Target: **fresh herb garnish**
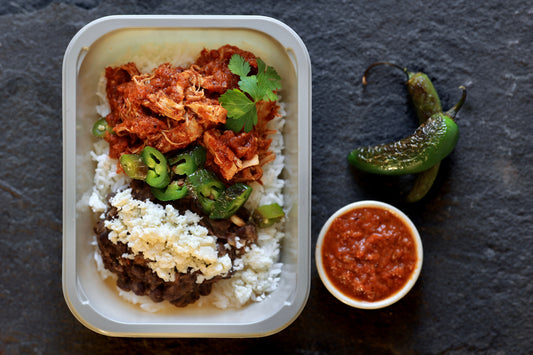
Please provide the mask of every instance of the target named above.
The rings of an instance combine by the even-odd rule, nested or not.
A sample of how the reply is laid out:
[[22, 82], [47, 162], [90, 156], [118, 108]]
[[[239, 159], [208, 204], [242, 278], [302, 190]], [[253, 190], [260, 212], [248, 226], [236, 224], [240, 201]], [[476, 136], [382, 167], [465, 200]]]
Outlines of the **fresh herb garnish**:
[[238, 84], [240, 89], [233, 89], [227, 91], [219, 97], [219, 101], [223, 107], [227, 110], [227, 119], [225, 127], [237, 133], [244, 129], [245, 132], [249, 132], [258, 121], [255, 103], [262, 100], [267, 101], [274, 101], [279, 100], [275, 90], [281, 89], [281, 79], [274, 68], [266, 65], [260, 58], [257, 58], [258, 71], [257, 75], [248, 75], [251, 70], [250, 64], [240, 55], [234, 53], [229, 62], [228, 67], [232, 73], [240, 77]]

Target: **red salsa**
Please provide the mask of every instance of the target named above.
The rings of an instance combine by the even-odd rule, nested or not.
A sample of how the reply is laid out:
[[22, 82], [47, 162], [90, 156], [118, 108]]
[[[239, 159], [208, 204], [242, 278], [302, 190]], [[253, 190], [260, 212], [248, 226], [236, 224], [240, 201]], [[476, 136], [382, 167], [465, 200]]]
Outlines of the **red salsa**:
[[324, 237], [322, 251], [322, 262], [328, 278], [332, 284], [344, 294], [350, 298], [362, 301], [374, 302], [384, 299], [400, 290], [407, 282], [415, 269], [417, 261], [417, 248], [410, 228], [399, 218], [389, 211], [376, 207], [361, 207], [353, 209], [334, 219]]

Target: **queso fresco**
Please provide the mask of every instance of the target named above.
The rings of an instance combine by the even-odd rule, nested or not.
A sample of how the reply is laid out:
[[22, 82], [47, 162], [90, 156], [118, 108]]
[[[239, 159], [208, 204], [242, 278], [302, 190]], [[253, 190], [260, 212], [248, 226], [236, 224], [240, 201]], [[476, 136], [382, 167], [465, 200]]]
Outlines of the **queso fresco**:
[[361, 206], [349, 210], [334, 219], [325, 234], [320, 257], [328, 279], [336, 288], [346, 296], [357, 301], [376, 302], [387, 298], [401, 290], [409, 280], [416, 268], [418, 260], [417, 246], [411, 230], [400, 218], [387, 210], [377, 207], [365, 207]]

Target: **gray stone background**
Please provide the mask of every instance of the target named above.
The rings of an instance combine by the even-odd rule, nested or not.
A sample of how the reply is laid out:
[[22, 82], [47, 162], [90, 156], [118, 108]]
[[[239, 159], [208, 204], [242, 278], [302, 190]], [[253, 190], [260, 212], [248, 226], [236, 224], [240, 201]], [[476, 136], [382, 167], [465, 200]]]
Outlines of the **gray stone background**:
[[[48, 0], [0, 1], [0, 226], [0, 354], [88, 354], [125, 353], [154, 354], [188, 353], [391, 354], [524, 354], [533, 352], [533, 271], [532, 194], [533, 66], [533, 3], [526, 0], [490, 1], [275, 1], [89, 0], [52, 1]], [[79, 323], [68, 310], [61, 290], [62, 222], [62, 144], [61, 67], [65, 49], [76, 32], [92, 20], [110, 14], [257, 14], [275, 17], [293, 28], [305, 42], [312, 61], [313, 94], [312, 161], [312, 247], [321, 227], [330, 214], [346, 203], [363, 199], [377, 199], [395, 204], [411, 217], [421, 232], [425, 252], [424, 269], [414, 289], [400, 302], [384, 310], [364, 311], [349, 308], [334, 299], [321, 283], [312, 259], [311, 294], [302, 315], [290, 326], [276, 335], [255, 339], [120, 339], [96, 334]], [[375, 179], [355, 172], [347, 166], [346, 154], [356, 146], [397, 139], [410, 133], [416, 126], [400, 73], [384, 68], [374, 71], [371, 83], [364, 90], [359, 79], [370, 62], [386, 59], [430, 74], [446, 109], [459, 99], [458, 85], [467, 85], [469, 96], [457, 119], [462, 135], [454, 152], [443, 162], [439, 178], [428, 197], [416, 205], [405, 205], [400, 197], [410, 179]]]

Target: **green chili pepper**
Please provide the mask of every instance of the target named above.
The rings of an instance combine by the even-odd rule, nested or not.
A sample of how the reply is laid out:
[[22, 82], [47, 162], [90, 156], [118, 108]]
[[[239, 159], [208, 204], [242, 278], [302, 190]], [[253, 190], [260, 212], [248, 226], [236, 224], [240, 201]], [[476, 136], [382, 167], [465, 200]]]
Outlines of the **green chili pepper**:
[[148, 168], [148, 171], [145, 179], [146, 183], [152, 187], [159, 188], [164, 188], [170, 183], [170, 179], [168, 171], [168, 166], [167, 161], [164, 155], [156, 149], [147, 145], [143, 150], [141, 154], [141, 158], [144, 163]]
[[184, 185], [179, 185], [177, 181], [173, 181], [164, 188], [160, 189], [160, 188], [151, 187], [151, 192], [158, 200], [163, 201], [170, 201], [180, 199], [186, 196], [188, 191], [187, 187]]
[[[418, 119], [419, 124], [426, 122], [428, 118], [437, 113], [442, 112], [441, 102], [436, 90], [432, 82], [427, 75], [421, 72], [412, 72], [395, 64], [386, 62], [377, 62], [368, 67], [363, 76], [363, 84], [366, 84], [366, 78], [370, 69], [377, 65], [389, 65], [399, 69], [407, 74], [407, 78], [406, 85], [410, 99]], [[438, 174], [440, 167], [440, 161], [427, 170], [418, 173], [411, 189], [406, 198], [406, 202], [417, 202], [425, 196], [431, 188]]]
[[[419, 124], [426, 122], [428, 118], [437, 113], [442, 112], [441, 102], [436, 90], [432, 82], [426, 74], [420, 72], [414, 73], [393, 63], [383, 62], [377, 62], [368, 67], [363, 76], [363, 84], [366, 84], [366, 77], [370, 69], [377, 65], [389, 65], [397, 68], [405, 72], [408, 78], [406, 82], [408, 93], [418, 119]], [[430, 190], [438, 174], [440, 167], [440, 161], [427, 170], [420, 172], [416, 177], [412, 187], [406, 198], [406, 202], [416, 202], [422, 199]]]
[[453, 120], [466, 99], [466, 89], [462, 87], [463, 92], [462, 97], [456, 105], [446, 113], [438, 113], [431, 116], [426, 122], [419, 126], [413, 134], [397, 142], [355, 149], [348, 155], [348, 161], [357, 168], [367, 172], [386, 175], [397, 175], [417, 173], [427, 170], [447, 156], [454, 148], [458, 139], [458, 127]]
[[210, 214], [213, 209], [216, 200], [221, 196], [225, 189], [225, 185], [219, 180], [213, 172], [205, 169], [199, 169], [187, 176], [186, 183], [193, 196], [197, 198], [206, 214]]
[[410, 72], [405, 68], [403, 68], [393, 63], [385, 62], [376, 62], [368, 67], [365, 72], [362, 79], [364, 86], [367, 82], [366, 78], [372, 68], [379, 65], [385, 65], [392, 66], [401, 70], [407, 74], [408, 79], [406, 82], [408, 92], [420, 124], [424, 123], [428, 118], [437, 113], [442, 112], [442, 108], [440, 99], [431, 81], [427, 75], [421, 72]]
[[173, 172], [178, 175], [190, 175], [205, 164], [206, 158], [206, 151], [203, 147], [199, 145], [185, 152], [181, 153], [174, 157], [169, 159], [168, 162], [171, 167]]
[[211, 212], [209, 217], [213, 219], [226, 219], [232, 216], [247, 201], [253, 189], [249, 186], [243, 183], [237, 183], [227, 188], [215, 201]]
[[[428, 118], [434, 114], [442, 111], [442, 109], [439, 97], [431, 81], [428, 76], [422, 73], [418, 73], [413, 76], [410, 76], [407, 82], [408, 91], [420, 124], [426, 122]], [[440, 161], [429, 169], [417, 174], [413, 185], [406, 198], [406, 202], [416, 202], [422, 199], [430, 190], [438, 174], [440, 167]]]
[[105, 118], [101, 118], [95, 122], [92, 128], [92, 134], [97, 137], [101, 138], [104, 137], [106, 131], [112, 132], [112, 129], [107, 122]]
[[120, 157], [120, 163], [124, 171], [130, 178], [140, 180], [145, 180], [148, 172], [148, 167], [144, 163], [139, 155], [135, 154], [122, 154]]
[[256, 224], [260, 227], [267, 227], [272, 225], [280, 221], [285, 215], [283, 210], [279, 204], [274, 203], [272, 204], [264, 205], [260, 206], [252, 212], [252, 217]]
[[422, 199], [427, 193], [431, 188], [438, 174], [440, 167], [440, 162], [430, 168], [418, 174], [417, 175], [413, 184], [409, 192], [406, 197], [406, 201], [411, 203], [416, 202]]
[[[431, 81], [427, 75], [423, 73], [411, 73], [404, 69], [408, 76], [406, 84], [412, 103], [418, 118], [419, 124], [426, 122], [432, 115], [437, 113], [442, 112], [442, 108], [440, 99]], [[438, 174], [440, 167], [440, 161], [427, 170], [420, 172], [416, 177], [413, 185], [406, 198], [406, 202], [416, 202], [422, 199], [430, 190]]]
[[442, 112], [442, 108], [440, 99], [431, 81], [427, 75], [421, 72], [415, 73], [407, 72], [409, 78], [406, 83], [409, 94], [420, 124], [424, 123], [431, 116], [436, 113]]

